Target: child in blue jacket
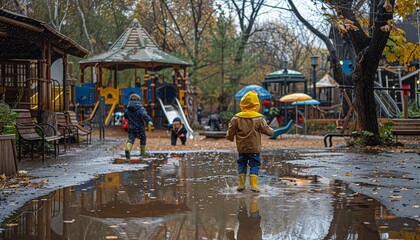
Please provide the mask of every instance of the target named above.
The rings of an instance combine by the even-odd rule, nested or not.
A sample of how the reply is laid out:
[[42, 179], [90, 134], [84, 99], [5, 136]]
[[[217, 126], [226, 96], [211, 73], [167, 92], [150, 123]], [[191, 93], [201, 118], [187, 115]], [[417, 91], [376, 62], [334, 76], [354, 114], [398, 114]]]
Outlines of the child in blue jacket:
[[186, 144], [187, 136], [187, 130], [183, 124], [182, 125], [181, 120], [179, 117], [175, 117], [173, 120], [172, 124], [169, 124], [168, 127], [168, 131], [170, 131], [171, 135], [171, 145], [175, 146], [178, 138], [181, 140], [182, 145], [184, 145]]
[[141, 97], [137, 94], [131, 94], [130, 97], [130, 101], [124, 113], [124, 118], [128, 119], [128, 139], [126, 144], [125, 155], [127, 159], [130, 159], [131, 151], [134, 142], [136, 138], [140, 138], [140, 152], [141, 156], [147, 156], [146, 149], [146, 141], [145, 126], [145, 122], [147, 122], [149, 126], [153, 126], [152, 120], [141, 103]]

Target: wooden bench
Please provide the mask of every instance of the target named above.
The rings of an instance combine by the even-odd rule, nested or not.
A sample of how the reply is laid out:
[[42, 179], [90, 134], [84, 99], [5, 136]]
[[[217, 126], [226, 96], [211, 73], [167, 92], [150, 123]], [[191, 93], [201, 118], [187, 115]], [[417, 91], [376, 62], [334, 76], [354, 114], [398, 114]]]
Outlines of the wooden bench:
[[398, 142], [398, 136], [405, 135], [413, 136], [416, 135], [420, 135], [420, 119], [392, 119], [393, 126], [392, 127], [391, 131], [397, 142]]
[[226, 136], [226, 132], [224, 131], [207, 131], [203, 132], [200, 132], [199, 135], [207, 136], [205, 137], [207, 138], [225, 138]]
[[70, 125], [77, 130], [78, 136], [82, 136], [86, 137], [86, 144], [92, 143], [91, 142], [92, 129], [90, 125], [88, 125], [89, 129], [84, 127], [80, 124], [83, 124], [77, 120], [77, 117], [75, 112], [73, 111], [68, 111], [65, 113], [68, 124]]
[[[12, 109], [12, 111], [18, 113], [16, 120], [16, 128], [18, 133], [19, 139], [19, 147], [18, 156], [19, 162], [21, 159], [22, 145], [23, 141], [28, 141], [31, 145], [31, 159], [33, 159], [34, 147], [34, 142], [41, 142], [42, 161], [45, 161], [45, 143], [54, 143], [54, 156], [56, 157], [59, 152], [58, 141], [63, 137], [57, 134], [57, 130], [53, 125], [46, 123], [38, 123], [36, 124], [32, 122], [32, 117], [30, 111], [26, 109]], [[50, 128], [53, 133], [51, 136], [47, 136], [45, 129]]]
[[65, 114], [62, 112], [55, 112], [56, 122], [57, 128], [60, 133], [60, 134], [64, 136], [64, 142], [68, 141], [70, 148], [72, 137], [76, 137], [77, 140], [78, 138], [78, 133], [76, 128], [71, 125], [68, 124]]

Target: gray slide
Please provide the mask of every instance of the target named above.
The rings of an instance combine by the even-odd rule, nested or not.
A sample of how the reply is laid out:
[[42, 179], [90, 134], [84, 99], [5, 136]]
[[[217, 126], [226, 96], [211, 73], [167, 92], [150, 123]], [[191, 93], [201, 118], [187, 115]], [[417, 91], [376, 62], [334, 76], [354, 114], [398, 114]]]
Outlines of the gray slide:
[[175, 100], [175, 104], [168, 105], [164, 105], [161, 99], [159, 97], [158, 100], [167, 119], [169, 123], [173, 123], [172, 122], [175, 117], [179, 117], [186, 128], [188, 132], [187, 134], [187, 138], [193, 139], [193, 131], [189, 124], [189, 123], [182, 109], [182, 107], [178, 99], [176, 97]]
[[[380, 107], [380, 113], [384, 113], [386, 118], [399, 118], [401, 112], [397, 104], [389, 94], [386, 90], [379, 90], [379, 89], [374, 91], [374, 96], [378, 106]], [[375, 82], [375, 87], [381, 88], [382, 86], [379, 82]]]

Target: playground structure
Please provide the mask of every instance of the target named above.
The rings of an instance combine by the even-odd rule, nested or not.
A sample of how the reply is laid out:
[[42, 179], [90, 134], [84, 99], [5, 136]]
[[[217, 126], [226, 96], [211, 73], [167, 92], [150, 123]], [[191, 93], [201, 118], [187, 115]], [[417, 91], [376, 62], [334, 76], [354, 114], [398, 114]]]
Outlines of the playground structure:
[[[81, 111], [81, 115], [89, 114], [89, 118], [94, 118], [99, 100], [101, 96], [105, 98], [106, 112], [105, 125], [113, 124], [115, 112], [123, 112], [129, 101], [129, 96], [134, 93], [140, 95], [144, 106], [151, 117], [155, 127], [160, 128], [164, 127], [166, 123], [171, 123], [174, 117], [180, 117], [187, 127], [190, 137], [193, 131], [189, 125], [191, 115], [187, 114], [187, 105], [190, 101], [186, 101], [187, 89], [187, 62], [170, 55], [160, 50], [147, 32], [143, 29], [138, 20], [134, 19], [129, 26], [113, 44], [108, 51], [83, 60], [79, 62], [81, 71], [81, 86], [76, 86], [76, 97], [75, 102]], [[119, 71], [133, 70], [135, 77], [134, 87], [130, 87], [131, 81], [127, 87], [122, 86], [119, 76]], [[143, 80], [138, 74], [137, 69], [143, 70]], [[167, 69], [172, 69], [172, 73], [168, 73]], [[167, 78], [171, 78], [172, 82], [168, 82]], [[89, 78], [91, 82], [86, 82]]]

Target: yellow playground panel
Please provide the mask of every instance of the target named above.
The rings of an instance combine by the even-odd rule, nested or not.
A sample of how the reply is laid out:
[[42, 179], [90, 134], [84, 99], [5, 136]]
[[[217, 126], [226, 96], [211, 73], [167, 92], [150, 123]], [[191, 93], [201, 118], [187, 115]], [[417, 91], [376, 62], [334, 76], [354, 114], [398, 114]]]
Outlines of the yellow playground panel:
[[99, 88], [99, 92], [100, 96], [104, 96], [105, 98], [105, 104], [110, 105], [114, 104], [116, 101], [118, 104], [120, 97], [120, 89], [118, 88], [107, 87], [103, 88]]
[[120, 89], [118, 88], [107, 87], [105, 88], [99, 88], [99, 94], [105, 98], [105, 104], [108, 105], [112, 105], [110, 110], [109, 111], [105, 120], [106, 125], [108, 125], [112, 117], [115, 110], [119, 103], [120, 95]]
[[[55, 87], [52, 89], [53, 93], [53, 99], [51, 103], [50, 108], [60, 112], [63, 111], [64, 105], [64, 93], [62, 88], [58, 87]], [[35, 94], [30, 97], [30, 102], [31, 108], [32, 110], [36, 110], [38, 107], [38, 92], [35, 93]]]

